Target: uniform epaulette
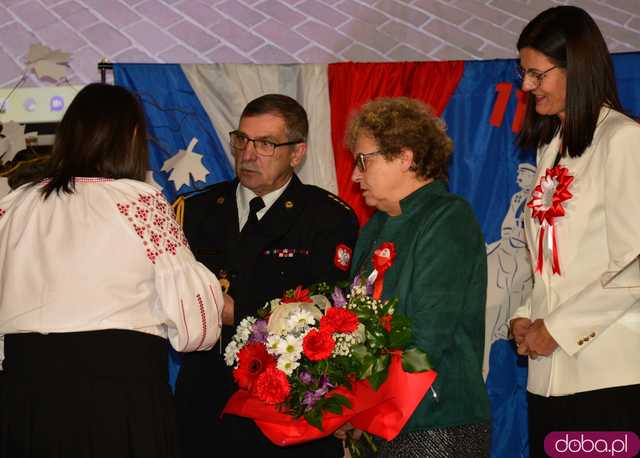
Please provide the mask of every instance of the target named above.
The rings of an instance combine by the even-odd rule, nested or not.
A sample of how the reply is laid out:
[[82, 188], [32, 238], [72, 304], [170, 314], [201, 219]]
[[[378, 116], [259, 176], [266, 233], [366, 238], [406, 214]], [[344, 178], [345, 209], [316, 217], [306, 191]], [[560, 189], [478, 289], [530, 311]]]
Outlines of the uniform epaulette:
[[216, 184], [202, 188], [193, 190], [179, 195], [172, 204], [177, 222], [183, 227], [184, 218], [184, 214], [185, 200], [202, 193], [212, 188]]
[[345, 202], [337, 196], [331, 193], [328, 193], [327, 191], [327, 196], [333, 200], [338, 203], [344, 208], [349, 211], [351, 211], [352, 210], [350, 206]]
[[172, 207], [174, 210], [176, 220], [181, 227], [183, 227], [184, 215], [184, 205], [185, 197], [181, 196], [178, 196], [174, 202], [173, 201]]

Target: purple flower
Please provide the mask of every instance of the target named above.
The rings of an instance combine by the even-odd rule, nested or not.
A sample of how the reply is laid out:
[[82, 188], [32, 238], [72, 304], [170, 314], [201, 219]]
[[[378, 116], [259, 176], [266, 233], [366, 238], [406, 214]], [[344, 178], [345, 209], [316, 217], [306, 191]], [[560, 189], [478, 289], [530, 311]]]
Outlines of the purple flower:
[[268, 334], [267, 324], [266, 320], [258, 320], [251, 326], [251, 335], [249, 339], [251, 341], [266, 343]]
[[352, 282], [350, 290], [351, 289], [361, 286], [360, 285], [360, 274], [356, 274]]
[[322, 395], [318, 395], [317, 392], [310, 392], [312, 391], [305, 393], [302, 403], [302, 404], [306, 406], [306, 410], [310, 410], [315, 405], [317, 401], [321, 399]]
[[299, 375], [299, 378], [302, 383], [306, 385], [309, 385], [314, 382], [314, 378], [313, 377], [310, 373], [306, 371], [302, 371]]
[[334, 306], [337, 307], [342, 307], [346, 306], [347, 302], [345, 297], [341, 288], [335, 287], [331, 297], [332, 297]]
[[322, 375], [320, 379], [320, 387], [316, 392], [322, 391], [322, 395], [329, 391], [329, 389], [334, 387], [334, 386], [326, 375]]
[[372, 296], [373, 295], [374, 287], [374, 282], [369, 280], [369, 278], [367, 278], [366, 287], [366, 293], [368, 296]]

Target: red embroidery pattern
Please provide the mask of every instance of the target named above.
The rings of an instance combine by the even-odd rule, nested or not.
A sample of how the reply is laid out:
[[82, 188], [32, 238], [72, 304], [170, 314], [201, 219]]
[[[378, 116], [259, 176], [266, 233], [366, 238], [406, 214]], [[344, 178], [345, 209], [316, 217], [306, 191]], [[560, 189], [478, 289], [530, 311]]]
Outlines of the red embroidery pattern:
[[74, 177], [74, 182], [77, 183], [97, 183], [110, 182], [115, 180], [112, 178], [96, 177]]
[[206, 312], [202, 298], [199, 293], [195, 295], [197, 299], [200, 311], [201, 323], [202, 336], [200, 341], [197, 346], [195, 350], [200, 349], [205, 340], [207, 332], [206, 317]]
[[139, 194], [136, 200], [128, 202], [121, 202], [116, 204], [118, 211], [125, 216], [137, 234], [142, 239], [148, 258], [154, 265], [159, 256], [168, 253], [176, 256], [178, 246], [189, 246], [182, 230], [176, 220], [171, 207], [160, 192], [154, 194]]
[[0, 217], [4, 216], [6, 212], [5, 210], [0, 208]]

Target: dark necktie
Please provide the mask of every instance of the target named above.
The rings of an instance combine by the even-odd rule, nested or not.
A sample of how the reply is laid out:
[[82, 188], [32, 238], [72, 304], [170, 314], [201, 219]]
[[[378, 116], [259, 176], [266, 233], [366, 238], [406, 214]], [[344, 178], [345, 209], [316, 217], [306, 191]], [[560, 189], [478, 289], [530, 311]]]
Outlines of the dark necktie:
[[249, 204], [250, 210], [249, 214], [248, 219], [241, 231], [242, 235], [247, 234], [254, 232], [258, 224], [257, 212], [264, 208], [265, 204], [261, 197], [255, 197], [251, 199]]

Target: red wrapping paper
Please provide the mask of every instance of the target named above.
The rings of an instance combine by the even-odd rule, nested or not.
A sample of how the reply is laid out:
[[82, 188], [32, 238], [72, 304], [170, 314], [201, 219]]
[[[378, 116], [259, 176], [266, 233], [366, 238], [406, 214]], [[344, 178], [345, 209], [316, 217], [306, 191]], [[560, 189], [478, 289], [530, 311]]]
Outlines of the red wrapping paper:
[[261, 431], [276, 445], [285, 446], [311, 441], [330, 435], [347, 421], [357, 428], [388, 440], [395, 438], [403, 428], [413, 412], [437, 377], [436, 371], [409, 373], [402, 369], [400, 354], [393, 354], [389, 367], [387, 379], [376, 392], [366, 380], [355, 382], [351, 391], [341, 386], [331, 391], [345, 396], [351, 403], [351, 409], [343, 408], [343, 413], [339, 415], [327, 412], [323, 413], [322, 431], [311, 425], [304, 418], [296, 419], [278, 411], [276, 406], [266, 404], [244, 390], [239, 390], [232, 396], [223, 410], [223, 414], [233, 414], [253, 419]]

